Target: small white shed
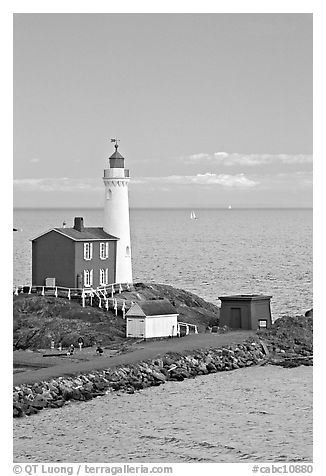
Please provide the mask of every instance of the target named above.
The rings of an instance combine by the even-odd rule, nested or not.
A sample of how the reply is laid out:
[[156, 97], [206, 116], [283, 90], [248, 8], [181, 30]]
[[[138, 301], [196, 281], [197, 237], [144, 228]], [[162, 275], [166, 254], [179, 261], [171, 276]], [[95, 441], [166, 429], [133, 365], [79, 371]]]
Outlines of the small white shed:
[[126, 314], [126, 336], [132, 338], [151, 338], [177, 336], [178, 328], [177, 320], [178, 314], [174, 306], [167, 299], [161, 299], [157, 300], [152, 300], [140, 301], [133, 304]]

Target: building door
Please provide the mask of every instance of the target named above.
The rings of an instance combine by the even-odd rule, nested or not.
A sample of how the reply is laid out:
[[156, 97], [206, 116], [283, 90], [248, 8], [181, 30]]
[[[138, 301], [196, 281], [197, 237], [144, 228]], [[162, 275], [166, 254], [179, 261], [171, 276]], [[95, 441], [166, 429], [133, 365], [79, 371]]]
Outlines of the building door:
[[231, 308], [231, 318], [230, 327], [234, 329], [238, 329], [241, 328], [241, 308]]
[[145, 324], [144, 319], [132, 318], [128, 318], [127, 321], [127, 337], [129, 337], [140, 338], [145, 337]]
[[83, 287], [82, 284], [82, 276], [79, 274], [77, 274], [76, 285], [77, 288], [81, 288]]

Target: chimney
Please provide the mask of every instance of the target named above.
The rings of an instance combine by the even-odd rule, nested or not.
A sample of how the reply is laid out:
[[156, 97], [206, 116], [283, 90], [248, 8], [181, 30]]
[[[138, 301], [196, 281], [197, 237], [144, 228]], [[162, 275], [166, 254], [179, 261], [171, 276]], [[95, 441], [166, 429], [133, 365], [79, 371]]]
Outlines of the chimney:
[[83, 217], [75, 217], [74, 220], [74, 229], [80, 232], [84, 231]]

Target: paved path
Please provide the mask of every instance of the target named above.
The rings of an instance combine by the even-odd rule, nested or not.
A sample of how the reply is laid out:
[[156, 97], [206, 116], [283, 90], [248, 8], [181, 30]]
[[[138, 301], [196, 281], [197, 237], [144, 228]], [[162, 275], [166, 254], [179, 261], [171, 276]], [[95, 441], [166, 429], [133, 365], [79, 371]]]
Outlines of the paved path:
[[19, 385], [23, 383], [33, 383], [61, 376], [67, 376], [90, 372], [94, 370], [101, 370], [127, 364], [132, 364], [137, 362], [155, 358], [168, 352], [182, 352], [186, 350], [193, 350], [202, 348], [219, 347], [223, 345], [228, 345], [232, 343], [240, 343], [250, 336], [256, 335], [254, 331], [235, 331], [224, 334], [192, 334], [185, 337], [152, 342], [142, 342], [134, 346], [134, 348], [126, 353], [109, 357], [104, 356], [100, 357], [95, 357], [91, 360], [80, 362], [76, 362], [66, 361], [54, 366], [21, 372], [14, 375], [13, 380], [13, 385]]

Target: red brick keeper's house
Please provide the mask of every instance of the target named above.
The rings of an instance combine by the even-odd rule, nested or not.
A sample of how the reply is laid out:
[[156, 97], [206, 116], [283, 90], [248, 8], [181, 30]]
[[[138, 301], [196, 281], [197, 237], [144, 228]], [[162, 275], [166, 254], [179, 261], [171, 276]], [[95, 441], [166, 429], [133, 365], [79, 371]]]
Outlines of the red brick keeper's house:
[[65, 227], [52, 229], [32, 239], [32, 286], [44, 286], [51, 281], [57, 286], [70, 288], [97, 287], [115, 283], [116, 273], [116, 251], [118, 238], [104, 232], [103, 228], [95, 227], [84, 227], [83, 217], [76, 217], [72, 228]]

